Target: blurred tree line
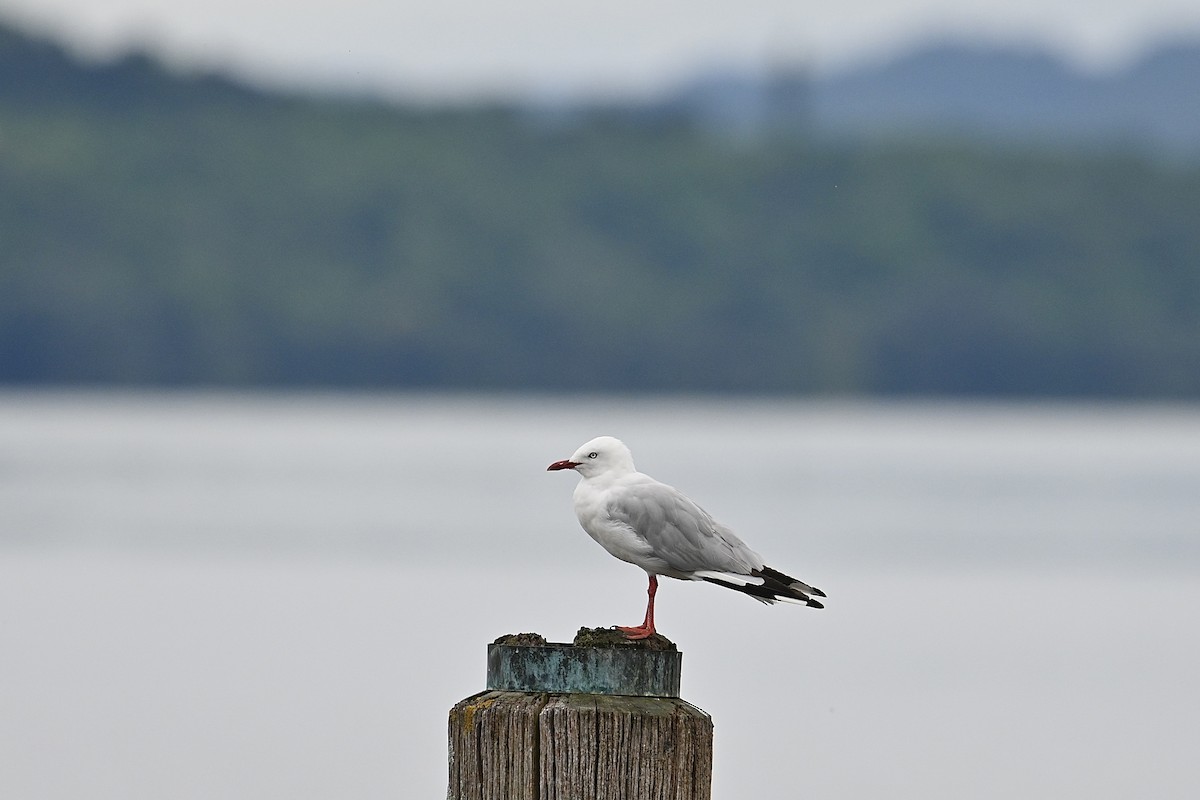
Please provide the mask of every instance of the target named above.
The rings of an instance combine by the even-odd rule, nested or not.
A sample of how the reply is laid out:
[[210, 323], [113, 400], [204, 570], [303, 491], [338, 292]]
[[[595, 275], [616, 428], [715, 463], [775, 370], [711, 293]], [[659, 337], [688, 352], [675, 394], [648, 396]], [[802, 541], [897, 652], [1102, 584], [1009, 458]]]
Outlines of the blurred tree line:
[[144, 55], [84, 66], [53, 45], [0, 28], [0, 383], [33, 384], [410, 387], [608, 391], [703, 391], [1071, 396], [1200, 397], [1200, 167], [1119, 153], [1004, 148], [961, 141], [837, 142], [793, 135], [743, 139], [715, 136], [671, 115], [650, 119], [599, 109], [555, 121], [511, 107], [437, 108], [265, 93], [214, 76], [175, 76]]

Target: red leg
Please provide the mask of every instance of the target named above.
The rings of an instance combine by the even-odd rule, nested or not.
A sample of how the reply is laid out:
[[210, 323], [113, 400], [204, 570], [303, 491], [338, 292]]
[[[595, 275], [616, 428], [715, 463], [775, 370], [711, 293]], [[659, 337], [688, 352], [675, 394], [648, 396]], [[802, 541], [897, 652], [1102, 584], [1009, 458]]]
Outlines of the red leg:
[[650, 573], [649, 578], [647, 608], [643, 623], [639, 626], [630, 627], [616, 626], [617, 630], [625, 634], [627, 638], [635, 640], [648, 638], [656, 633], [654, 622], [654, 601], [658, 586], [656, 575]]

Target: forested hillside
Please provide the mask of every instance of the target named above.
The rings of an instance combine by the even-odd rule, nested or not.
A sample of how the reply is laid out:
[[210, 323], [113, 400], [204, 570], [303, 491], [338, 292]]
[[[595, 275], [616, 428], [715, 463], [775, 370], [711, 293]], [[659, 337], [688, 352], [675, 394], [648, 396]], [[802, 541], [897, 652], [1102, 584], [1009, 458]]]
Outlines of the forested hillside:
[[726, 139], [668, 115], [649, 120], [599, 110], [552, 123], [516, 108], [415, 108], [270, 94], [214, 77], [174, 76], [146, 57], [97, 66], [77, 63], [56, 47], [0, 28], [0, 382], [8, 384], [271, 385], [533, 389], [1200, 397], [1200, 169], [1114, 152], [1001, 149], [961, 140], [852, 144], [796, 136]]

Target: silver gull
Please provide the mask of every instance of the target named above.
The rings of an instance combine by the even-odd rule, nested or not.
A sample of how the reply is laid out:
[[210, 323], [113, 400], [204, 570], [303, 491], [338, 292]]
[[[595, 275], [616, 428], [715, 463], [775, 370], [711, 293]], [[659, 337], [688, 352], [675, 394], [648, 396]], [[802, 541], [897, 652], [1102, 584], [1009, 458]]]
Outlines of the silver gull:
[[815, 597], [825, 597], [825, 592], [765, 565], [763, 558], [726, 527], [678, 490], [636, 470], [629, 447], [612, 436], [601, 436], [582, 445], [570, 458], [552, 463], [547, 471], [574, 470], [582, 477], [573, 494], [574, 507], [580, 524], [589, 535], [615, 557], [645, 569], [649, 578], [647, 611], [641, 625], [617, 628], [631, 639], [643, 639], [655, 634], [654, 605], [659, 575], [685, 580], [703, 580], [738, 591], [765, 603], [784, 601], [822, 609], [823, 605]]

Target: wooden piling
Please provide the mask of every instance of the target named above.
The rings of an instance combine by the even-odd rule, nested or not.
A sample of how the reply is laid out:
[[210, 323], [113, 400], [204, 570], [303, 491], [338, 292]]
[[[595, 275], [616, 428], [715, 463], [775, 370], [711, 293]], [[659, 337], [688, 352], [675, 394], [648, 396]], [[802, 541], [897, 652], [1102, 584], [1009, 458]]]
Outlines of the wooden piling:
[[[710, 800], [713, 722], [706, 713], [678, 697], [678, 655], [676, 651], [673, 692], [669, 682], [670, 665], [659, 651], [623, 646], [621, 652], [586, 652], [595, 648], [552, 645], [496, 656], [494, 643], [489, 658], [488, 690], [457, 703], [449, 713], [449, 800]], [[528, 682], [531, 674], [547, 686], [549, 691], [508, 689], [512, 680]], [[647, 685], [654, 684], [662, 696], [647, 695]], [[668, 686], [660, 686], [664, 668], [668, 671]], [[574, 691], [580, 681], [588, 691]]]

